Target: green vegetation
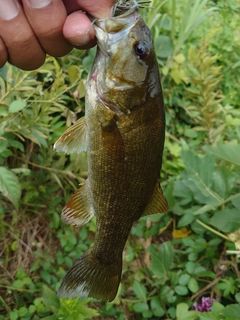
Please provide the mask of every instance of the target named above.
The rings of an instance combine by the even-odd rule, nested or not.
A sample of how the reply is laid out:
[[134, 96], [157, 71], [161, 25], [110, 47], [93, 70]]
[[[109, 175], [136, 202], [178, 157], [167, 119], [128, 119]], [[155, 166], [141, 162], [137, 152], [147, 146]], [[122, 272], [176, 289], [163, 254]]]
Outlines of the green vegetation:
[[[0, 312], [0, 320], [120, 319], [234, 320], [240, 317], [240, 276], [239, 265], [240, 243], [240, 83], [239, 17], [240, 1], [236, 0], [167, 0], [152, 0], [153, 10], [143, 9], [142, 13], [152, 30], [162, 78], [167, 120], [165, 149], [163, 158], [162, 183], [170, 208], [168, 215], [157, 215], [141, 218], [133, 227], [124, 254], [123, 277], [117, 298], [111, 303], [103, 303], [93, 299], [61, 300], [55, 293], [65, 272], [82, 253], [86, 251], [94, 239], [95, 225], [94, 219], [82, 228], [72, 228], [61, 223], [60, 213], [67, 200], [87, 176], [86, 155], [64, 155], [53, 151], [53, 144], [70, 125], [84, 114], [84, 85], [94, 57], [94, 49], [87, 52], [74, 51], [66, 57], [59, 59], [48, 58], [45, 64], [37, 71], [23, 72], [9, 65], [0, 70]], [[214, 299], [211, 311], [197, 312], [192, 304], [203, 305], [202, 297]]]

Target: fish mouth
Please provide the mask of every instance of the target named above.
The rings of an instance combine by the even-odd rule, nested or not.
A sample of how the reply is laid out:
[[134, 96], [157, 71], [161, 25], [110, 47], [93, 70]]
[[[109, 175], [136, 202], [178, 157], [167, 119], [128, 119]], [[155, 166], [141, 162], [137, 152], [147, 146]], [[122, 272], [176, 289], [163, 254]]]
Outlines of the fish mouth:
[[[95, 30], [95, 34], [97, 39], [98, 49], [98, 59], [104, 55], [107, 59], [111, 57], [112, 53], [112, 46], [116, 45], [123, 38], [127, 37], [132, 29], [138, 22], [140, 17], [139, 10], [139, 3], [135, 0], [118, 0], [116, 4], [112, 8], [111, 12], [111, 16], [104, 18], [95, 19], [93, 25]], [[107, 99], [102, 91], [98, 74], [95, 75], [95, 80], [98, 98], [105, 106], [116, 114], [116, 115], [129, 114], [129, 110], [121, 105], [121, 109], [118, 105], [113, 105], [112, 102]], [[114, 75], [114, 77], [109, 77], [109, 81], [108, 85], [113, 88], [117, 91], [133, 90], [136, 84], [132, 83], [125, 83], [124, 79], [122, 79]]]
[[110, 45], [116, 43], [128, 34], [131, 29], [136, 23], [140, 15], [138, 11], [139, 5], [136, 0], [119, 0], [112, 8], [112, 15], [106, 18], [94, 19], [93, 23], [96, 37], [98, 42], [98, 46], [105, 55], [109, 55], [110, 51]]
[[143, 8], [147, 7], [148, 8], [153, 8], [142, 4], [147, 4], [151, 3], [151, 0], [118, 0], [116, 4], [112, 7], [112, 16], [115, 17], [121, 15], [123, 15], [126, 11], [128, 15], [128, 11], [130, 10], [134, 10], [137, 8]]
[[130, 13], [139, 8], [139, 5], [137, 1], [135, 0], [119, 0], [112, 8], [112, 15], [113, 17], [122, 16], [126, 14], [128, 15]]

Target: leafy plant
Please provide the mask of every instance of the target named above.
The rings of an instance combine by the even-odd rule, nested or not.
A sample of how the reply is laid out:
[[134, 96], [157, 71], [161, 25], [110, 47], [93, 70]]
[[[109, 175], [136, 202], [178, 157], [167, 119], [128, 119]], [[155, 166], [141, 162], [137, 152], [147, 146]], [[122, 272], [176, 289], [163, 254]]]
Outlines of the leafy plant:
[[[222, 66], [216, 66], [216, 62], [219, 58], [219, 55], [212, 56], [207, 50], [210, 40], [216, 31], [211, 32], [200, 42], [200, 46], [196, 47], [191, 46], [188, 51], [188, 64], [189, 86], [186, 88], [187, 92], [187, 97], [191, 103], [185, 107], [186, 113], [192, 118], [193, 123], [198, 124], [192, 129], [202, 131], [207, 135], [208, 142], [212, 144], [218, 141], [225, 127], [221, 103], [224, 97], [219, 89], [219, 84], [222, 79]], [[216, 122], [219, 125], [216, 127]]]
[[48, 58], [44, 66], [35, 71], [23, 72], [8, 64], [0, 70], [0, 266], [0, 320], [55, 319], [155, 319], [229, 320], [239, 318], [240, 288], [239, 274], [240, 224], [239, 216], [240, 202], [240, 155], [239, 60], [238, 40], [239, 0], [197, 1], [153, 0], [149, 5], [155, 8], [141, 11], [153, 34], [158, 62], [161, 70], [166, 113], [166, 136], [161, 177], [163, 187], [170, 209], [167, 215], [158, 214], [142, 218], [134, 224], [124, 252], [122, 282], [116, 299], [110, 303], [104, 303], [91, 299], [62, 300], [57, 298], [56, 293], [62, 278], [77, 258], [91, 246], [96, 228], [95, 218], [82, 228], [72, 228], [61, 223], [61, 210], [70, 196], [87, 177], [86, 155], [67, 155], [55, 153], [52, 148], [54, 143], [68, 127], [84, 114], [84, 102], [86, 77], [92, 65], [96, 48], [85, 52], [74, 51], [69, 55], [60, 59]]

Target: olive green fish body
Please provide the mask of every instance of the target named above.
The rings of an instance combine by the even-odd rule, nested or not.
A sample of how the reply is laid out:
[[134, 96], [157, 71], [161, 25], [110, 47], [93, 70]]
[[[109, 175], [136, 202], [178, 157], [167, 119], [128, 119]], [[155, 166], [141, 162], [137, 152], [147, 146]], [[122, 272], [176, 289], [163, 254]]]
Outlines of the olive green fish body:
[[122, 115], [118, 117], [118, 121], [113, 119], [108, 126], [103, 129], [100, 121], [101, 117], [97, 117], [96, 121], [90, 121], [89, 129], [90, 133], [88, 158], [89, 176], [89, 185], [92, 196], [92, 202], [97, 218], [97, 230], [95, 240], [96, 253], [103, 256], [105, 251], [108, 261], [113, 260], [122, 255], [122, 251], [133, 223], [140, 218], [151, 199], [155, 185], [157, 184], [160, 175], [161, 161], [164, 133], [164, 118], [160, 117], [161, 111], [159, 107], [163, 102], [157, 97], [153, 101], [149, 99], [140, 109], [135, 111], [128, 115]]
[[[80, 120], [61, 137], [55, 146], [57, 150], [68, 152], [88, 151], [88, 178], [84, 184], [67, 203], [62, 216], [66, 223], [79, 225], [85, 223], [95, 214], [97, 224], [94, 244], [74, 265], [66, 275], [58, 292], [59, 297], [93, 297], [107, 301], [111, 301], [115, 298], [121, 277], [122, 263], [122, 253], [133, 223], [143, 215], [167, 211], [167, 204], [162, 192], [159, 180], [164, 142], [165, 122], [163, 101], [158, 69], [150, 32], [139, 14], [136, 2], [132, 0], [129, 7], [117, 7], [118, 16], [97, 20], [94, 25], [98, 41], [98, 52], [91, 72], [88, 78], [86, 89], [86, 112], [85, 119]], [[76, 146], [77, 140], [80, 146]]]

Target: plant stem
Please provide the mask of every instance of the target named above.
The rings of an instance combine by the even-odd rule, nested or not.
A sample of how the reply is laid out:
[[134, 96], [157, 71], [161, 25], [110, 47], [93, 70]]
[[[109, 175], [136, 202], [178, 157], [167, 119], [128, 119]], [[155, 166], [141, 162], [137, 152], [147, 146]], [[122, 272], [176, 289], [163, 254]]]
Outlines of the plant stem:
[[221, 279], [221, 277], [217, 277], [217, 278], [213, 280], [213, 281], [203, 288], [193, 295], [190, 299], [193, 300], [197, 297], [203, 293], [207, 290], [209, 289], [218, 283]]
[[226, 250], [226, 253], [229, 254], [234, 254], [239, 255], [240, 254], [240, 250]]
[[208, 230], [223, 238], [228, 241], [230, 241], [230, 239], [228, 237], [212, 228], [207, 225], [198, 219], [195, 221], [198, 223]]
[[29, 161], [24, 159], [24, 158], [16, 156], [14, 156], [20, 160], [24, 161], [26, 163], [35, 167], [49, 171], [55, 172], [60, 174], [64, 174], [69, 176], [73, 178], [77, 178], [76, 177], [72, 172], [68, 171], [60, 170], [49, 167], [43, 166]]
[[171, 38], [174, 44], [175, 34], [175, 29], [176, 13], [176, 0], [172, 0], [172, 25], [171, 34]]

